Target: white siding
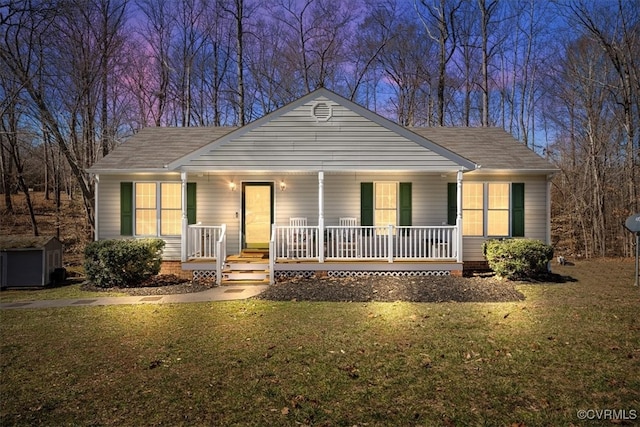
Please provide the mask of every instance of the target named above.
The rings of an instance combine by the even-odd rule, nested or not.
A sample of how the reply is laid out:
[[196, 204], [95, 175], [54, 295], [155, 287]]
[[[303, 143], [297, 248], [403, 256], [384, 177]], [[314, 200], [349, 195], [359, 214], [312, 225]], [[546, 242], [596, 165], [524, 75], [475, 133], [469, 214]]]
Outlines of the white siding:
[[[227, 224], [228, 254], [240, 252], [241, 200], [243, 182], [272, 182], [274, 186], [275, 223], [281, 225], [288, 225], [290, 217], [307, 217], [309, 225], [318, 225], [318, 174], [222, 174], [204, 173], [188, 175], [188, 182], [197, 182], [197, 199], [196, 220], [205, 225]], [[450, 175], [407, 173], [354, 173], [325, 173], [324, 187], [325, 225], [337, 225], [339, 217], [357, 217], [360, 223], [360, 183], [365, 182], [387, 181], [412, 183], [412, 225], [441, 225], [447, 221], [447, 183], [455, 181]], [[546, 209], [546, 177], [504, 175], [495, 177], [476, 174], [464, 174], [464, 181], [476, 181], [525, 182], [525, 237], [547, 241]], [[169, 174], [164, 178], [159, 175], [148, 175], [137, 177], [133, 175], [107, 176], [101, 174], [99, 188], [98, 237], [102, 239], [111, 238], [120, 238], [120, 181], [179, 181], [179, 175]], [[464, 238], [464, 261], [484, 260], [482, 253], [482, 243], [484, 238]], [[166, 238], [165, 259], [180, 259], [180, 238]], [[281, 192], [279, 184], [283, 180], [286, 184], [286, 190]], [[232, 180], [236, 185], [236, 191], [231, 191], [229, 184]]]
[[[228, 170], [279, 171], [350, 171], [367, 170], [390, 171], [406, 170], [423, 171], [445, 171], [460, 168], [456, 163], [336, 103], [325, 98], [320, 98], [287, 112], [263, 125], [249, 131], [234, 139], [215, 146], [211, 150], [202, 152], [184, 164], [185, 170]], [[318, 121], [310, 113], [317, 100], [331, 105], [334, 115], [327, 121]]]
[[[100, 175], [98, 191], [98, 224], [97, 235], [98, 239], [107, 239], [132, 238], [132, 236], [120, 236], [120, 182], [155, 182], [180, 181], [180, 176], [174, 173], [163, 175], [133, 175], [135, 174], [110, 176], [111, 175]], [[163, 237], [166, 243], [163, 255], [164, 259], [180, 259], [180, 236], [175, 237]]]
[[[537, 239], [547, 242], [546, 197], [546, 191], [547, 185], [546, 176], [530, 176], [504, 175], [492, 176], [470, 173], [464, 175], [464, 181], [469, 182], [473, 181], [480, 182], [521, 182], [525, 184], [525, 238]], [[482, 251], [482, 244], [487, 239], [480, 237], [463, 237], [463, 244], [464, 251], [463, 256], [463, 261], [485, 261]]]

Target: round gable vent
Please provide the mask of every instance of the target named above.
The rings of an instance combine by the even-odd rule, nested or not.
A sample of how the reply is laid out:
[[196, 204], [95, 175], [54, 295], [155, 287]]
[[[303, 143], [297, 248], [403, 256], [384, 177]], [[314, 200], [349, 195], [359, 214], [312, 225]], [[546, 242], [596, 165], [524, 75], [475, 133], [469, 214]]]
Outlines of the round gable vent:
[[312, 116], [316, 118], [319, 121], [326, 121], [330, 119], [332, 115], [332, 107], [327, 104], [323, 102], [318, 102], [312, 109]]

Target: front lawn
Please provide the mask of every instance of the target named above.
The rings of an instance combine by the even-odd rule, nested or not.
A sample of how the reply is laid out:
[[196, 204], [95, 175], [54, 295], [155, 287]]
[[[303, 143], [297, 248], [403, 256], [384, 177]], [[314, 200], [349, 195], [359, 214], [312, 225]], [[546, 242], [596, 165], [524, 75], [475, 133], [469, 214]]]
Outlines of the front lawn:
[[610, 420], [580, 420], [584, 410], [589, 418], [611, 416], [613, 410], [629, 424], [640, 423], [640, 289], [633, 286], [633, 260], [601, 260], [554, 268], [555, 272], [577, 279], [566, 283], [518, 285], [527, 300], [510, 303], [343, 303], [282, 302], [257, 300], [187, 304], [84, 307], [38, 310], [3, 310], [0, 325], [0, 425], [324, 425], [329, 426], [446, 425], [610, 425]]

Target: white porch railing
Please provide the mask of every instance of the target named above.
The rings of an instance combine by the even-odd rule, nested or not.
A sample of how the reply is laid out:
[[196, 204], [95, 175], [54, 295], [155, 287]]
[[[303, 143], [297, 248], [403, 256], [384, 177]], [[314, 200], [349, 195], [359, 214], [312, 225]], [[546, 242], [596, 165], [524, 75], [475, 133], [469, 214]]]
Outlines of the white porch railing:
[[[405, 260], [457, 260], [457, 226], [390, 226], [326, 226], [324, 232], [323, 259], [330, 260], [385, 260], [389, 262]], [[320, 251], [319, 226], [273, 226], [272, 241], [275, 252], [275, 258], [287, 259], [320, 260]]]
[[198, 224], [188, 226], [188, 230], [186, 243], [187, 249], [187, 260], [208, 259], [215, 259], [216, 265], [216, 275], [217, 283], [221, 283], [223, 266], [227, 256], [226, 249], [226, 223], [219, 226], [213, 226]]
[[277, 258], [301, 259], [318, 259], [319, 255], [319, 245], [318, 232], [319, 228], [316, 226], [274, 226], [272, 235], [274, 242], [275, 252]]
[[218, 242], [222, 239], [226, 239], [226, 225], [216, 226], [198, 224], [188, 225], [187, 252], [187, 259], [210, 259], [219, 258], [219, 253]]
[[396, 229], [396, 237], [394, 240], [394, 257], [397, 259], [411, 259], [415, 258], [434, 259], [457, 259], [457, 226], [397, 226]]

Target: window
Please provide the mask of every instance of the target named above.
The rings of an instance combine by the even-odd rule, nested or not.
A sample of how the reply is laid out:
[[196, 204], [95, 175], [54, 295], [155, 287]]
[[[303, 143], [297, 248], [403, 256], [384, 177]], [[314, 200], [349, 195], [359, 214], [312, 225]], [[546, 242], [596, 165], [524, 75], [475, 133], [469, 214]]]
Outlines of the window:
[[181, 196], [181, 185], [178, 183], [161, 183], [161, 211], [160, 218], [161, 230], [160, 235], [177, 235], [181, 234], [181, 209], [182, 205]]
[[463, 199], [462, 203], [463, 209], [463, 235], [472, 236], [483, 236], [484, 232], [483, 209], [483, 183], [471, 183], [463, 182]]
[[376, 182], [375, 185], [374, 226], [386, 226], [390, 224], [395, 225], [397, 224], [397, 184], [394, 182]]
[[179, 235], [181, 232], [181, 209], [182, 205], [181, 196], [181, 183], [146, 183], [135, 183], [135, 235]]
[[361, 182], [361, 188], [360, 211], [361, 215], [360, 220], [361, 225], [366, 226], [374, 226], [385, 227], [389, 225], [412, 226], [412, 183], [408, 182]]
[[157, 235], [156, 191], [157, 192], [155, 183], [135, 183], [135, 235]]
[[487, 236], [509, 236], [509, 183], [487, 183], [487, 197], [488, 201], [487, 214]]
[[[524, 183], [491, 183], [463, 182], [463, 196], [462, 200], [463, 222], [463, 236], [509, 237], [524, 237]], [[448, 224], [455, 224], [456, 195], [455, 184], [450, 183], [448, 193]]]

